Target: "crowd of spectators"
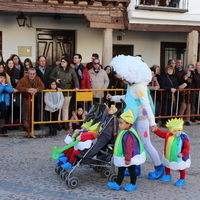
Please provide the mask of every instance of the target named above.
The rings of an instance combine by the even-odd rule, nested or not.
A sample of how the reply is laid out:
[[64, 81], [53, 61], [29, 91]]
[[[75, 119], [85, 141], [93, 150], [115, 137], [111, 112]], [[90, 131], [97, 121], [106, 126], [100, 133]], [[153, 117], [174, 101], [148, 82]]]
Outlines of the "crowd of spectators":
[[[155, 114], [157, 116], [173, 116], [177, 114], [181, 116], [186, 115], [185, 119], [184, 117], [185, 125], [191, 125], [191, 122], [194, 122], [200, 118], [196, 117], [189, 117], [192, 115], [198, 114], [198, 112], [195, 108], [199, 107], [198, 94], [200, 93], [197, 91], [193, 91], [190, 89], [200, 89], [200, 82], [199, 75], [200, 77], [199, 67], [200, 63], [198, 61], [195, 66], [192, 64], [187, 65], [184, 69], [183, 60], [179, 59], [177, 60], [169, 59], [168, 63], [163, 72], [160, 72], [160, 67], [156, 65], [151, 67], [152, 73], [152, 80], [148, 86], [152, 93], [153, 99], [156, 91], [156, 99], [155, 97], [154, 101], [156, 105]], [[161, 118], [161, 126], [166, 128], [166, 123], [169, 118]], [[180, 90], [179, 95], [177, 93], [177, 89], [186, 89], [184, 90]], [[165, 91], [157, 91], [159, 89], [165, 89]], [[178, 110], [178, 113], [175, 111]]]
[[[45, 89], [72, 89], [76, 90], [83, 89], [126, 89], [127, 85], [110, 66], [102, 67], [98, 54], [94, 53], [89, 63], [85, 67], [82, 63], [82, 56], [79, 54], [75, 54], [72, 62], [67, 54], [63, 54], [59, 65], [52, 67], [48, 66], [45, 56], [39, 56], [35, 67], [30, 59], [26, 58], [23, 63], [18, 55], [13, 54], [5, 62], [2, 55], [0, 55], [0, 84], [1, 88], [0, 95], [0, 133], [5, 134], [8, 129], [19, 128], [15, 126], [5, 128], [5, 124], [17, 124], [21, 123], [27, 132], [27, 137], [33, 137], [28, 133], [31, 126], [31, 122], [30, 118], [31, 114], [28, 108], [28, 103], [32, 95], [34, 95], [34, 120], [39, 121], [43, 120], [64, 121], [75, 118], [79, 119], [79, 112], [76, 112], [77, 104], [75, 107], [75, 92], [46, 92], [46, 97], [41, 91]], [[195, 67], [192, 63], [184, 69], [182, 59], [175, 60], [170, 59], [163, 72], [160, 72], [160, 67], [156, 65], [151, 66], [152, 76], [152, 80], [148, 86], [151, 91], [151, 95], [156, 104], [155, 116], [170, 116], [172, 113], [172, 105], [177, 97], [177, 89], [200, 89], [200, 62], [197, 62]], [[200, 120], [199, 118], [189, 117], [196, 112], [195, 108], [198, 104], [198, 92], [185, 90], [180, 92], [180, 96], [177, 103], [179, 107], [179, 115], [186, 114], [185, 125], [190, 125], [190, 121]], [[80, 123], [63, 123], [59, 126], [55, 125], [49, 125], [50, 131], [50, 135], [57, 135], [57, 129], [63, 129], [73, 128]], [[105, 101], [106, 92], [98, 91], [93, 91], [93, 102], [103, 103]], [[91, 106], [91, 102], [87, 102], [87, 106], [85, 108], [85, 102], [79, 102], [79, 109], [85, 115]], [[161, 118], [161, 125], [165, 127], [168, 118]], [[36, 124], [34, 129], [40, 129], [40, 125]], [[157, 91], [160, 89], [165, 89], [165, 91]], [[58, 106], [58, 101], [63, 103]], [[19, 105], [19, 99], [23, 103]], [[19, 92], [22, 92], [22, 99], [21, 97]], [[43, 108], [43, 115], [40, 113]], [[9, 98], [7, 94], [9, 92]]]

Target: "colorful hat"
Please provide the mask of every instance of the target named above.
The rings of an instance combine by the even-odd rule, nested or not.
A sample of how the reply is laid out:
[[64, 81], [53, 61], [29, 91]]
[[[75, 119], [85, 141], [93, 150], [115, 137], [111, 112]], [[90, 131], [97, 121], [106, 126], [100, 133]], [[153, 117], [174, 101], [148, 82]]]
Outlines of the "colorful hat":
[[90, 127], [89, 127], [88, 131], [96, 134], [100, 134], [99, 133], [100, 122], [99, 122], [95, 124]]
[[93, 119], [90, 120], [90, 121], [83, 123], [81, 127], [86, 128], [84, 129], [89, 130], [90, 127], [93, 121]]
[[180, 118], [177, 119], [177, 118], [169, 120], [168, 120], [166, 124], [167, 128], [171, 131], [170, 132], [178, 131], [179, 130], [183, 130], [183, 127], [184, 121]]
[[120, 115], [121, 118], [128, 123], [133, 124], [134, 120], [133, 113], [130, 109]]

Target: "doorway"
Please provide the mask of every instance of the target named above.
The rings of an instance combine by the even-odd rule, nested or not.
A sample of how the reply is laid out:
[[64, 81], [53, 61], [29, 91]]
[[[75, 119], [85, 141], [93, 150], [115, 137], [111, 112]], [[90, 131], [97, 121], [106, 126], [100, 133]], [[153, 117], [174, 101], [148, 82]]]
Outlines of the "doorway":
[[114, 44], [113, 47], [113, 57], [115, 57], [117, 55], [121, 55], [121, 54], [125, 55], [129, 55], [133, 56], [133, 45], [120, 45]]
[[182, 59], [184, 64], [186, 61], [186, 43], [179, 43], [165, 42], [161, 42], [161, 47], [160, 64], [160, 65], [162, 73], [167, 65], [169, 59], [177, 60], [178, 59]]
[[68, 31], [62, 30], [51, 30], [37, 29], [37, 57], [41, 56], [42, 55], [46, 57], [48, 65], [53, 67], [57, 65], [61, 58], [62, 54], [66, 53], [67, 54], [69, 55], [70, 59], [70, 61], [72, 61], [74, 53], [75, 53], [75, 31], [73, 30], [66, 30]]

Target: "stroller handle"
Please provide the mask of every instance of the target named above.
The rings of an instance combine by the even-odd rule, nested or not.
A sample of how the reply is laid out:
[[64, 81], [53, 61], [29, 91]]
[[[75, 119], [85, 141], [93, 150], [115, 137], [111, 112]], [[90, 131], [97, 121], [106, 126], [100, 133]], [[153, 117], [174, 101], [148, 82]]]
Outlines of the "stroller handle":
[[119, 115], [117, 114], [124, 112], [122, 111], [126, 108], [126, 104], [124, 100], [122, 99], [120, 99], [121, 102], [124, 106], [121, 108], [115, 113], [113, 114], [117, 116]]

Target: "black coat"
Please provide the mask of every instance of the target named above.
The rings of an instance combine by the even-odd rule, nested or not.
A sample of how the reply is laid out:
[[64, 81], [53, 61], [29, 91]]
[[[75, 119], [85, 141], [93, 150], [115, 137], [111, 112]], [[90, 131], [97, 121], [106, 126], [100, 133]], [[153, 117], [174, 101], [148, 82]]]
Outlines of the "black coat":
[[49, 88], [49, 80], [50, 82], [49, 78], [50, 74], [51, 74], [52, 68], [48, 66], [46, 66], [45, 73], [43, 74], [40, 69], [38, 65], [35, 69], [36, 69], [37, 75], [38, 76], [40, 77], [45, 86], [45, 89]]

